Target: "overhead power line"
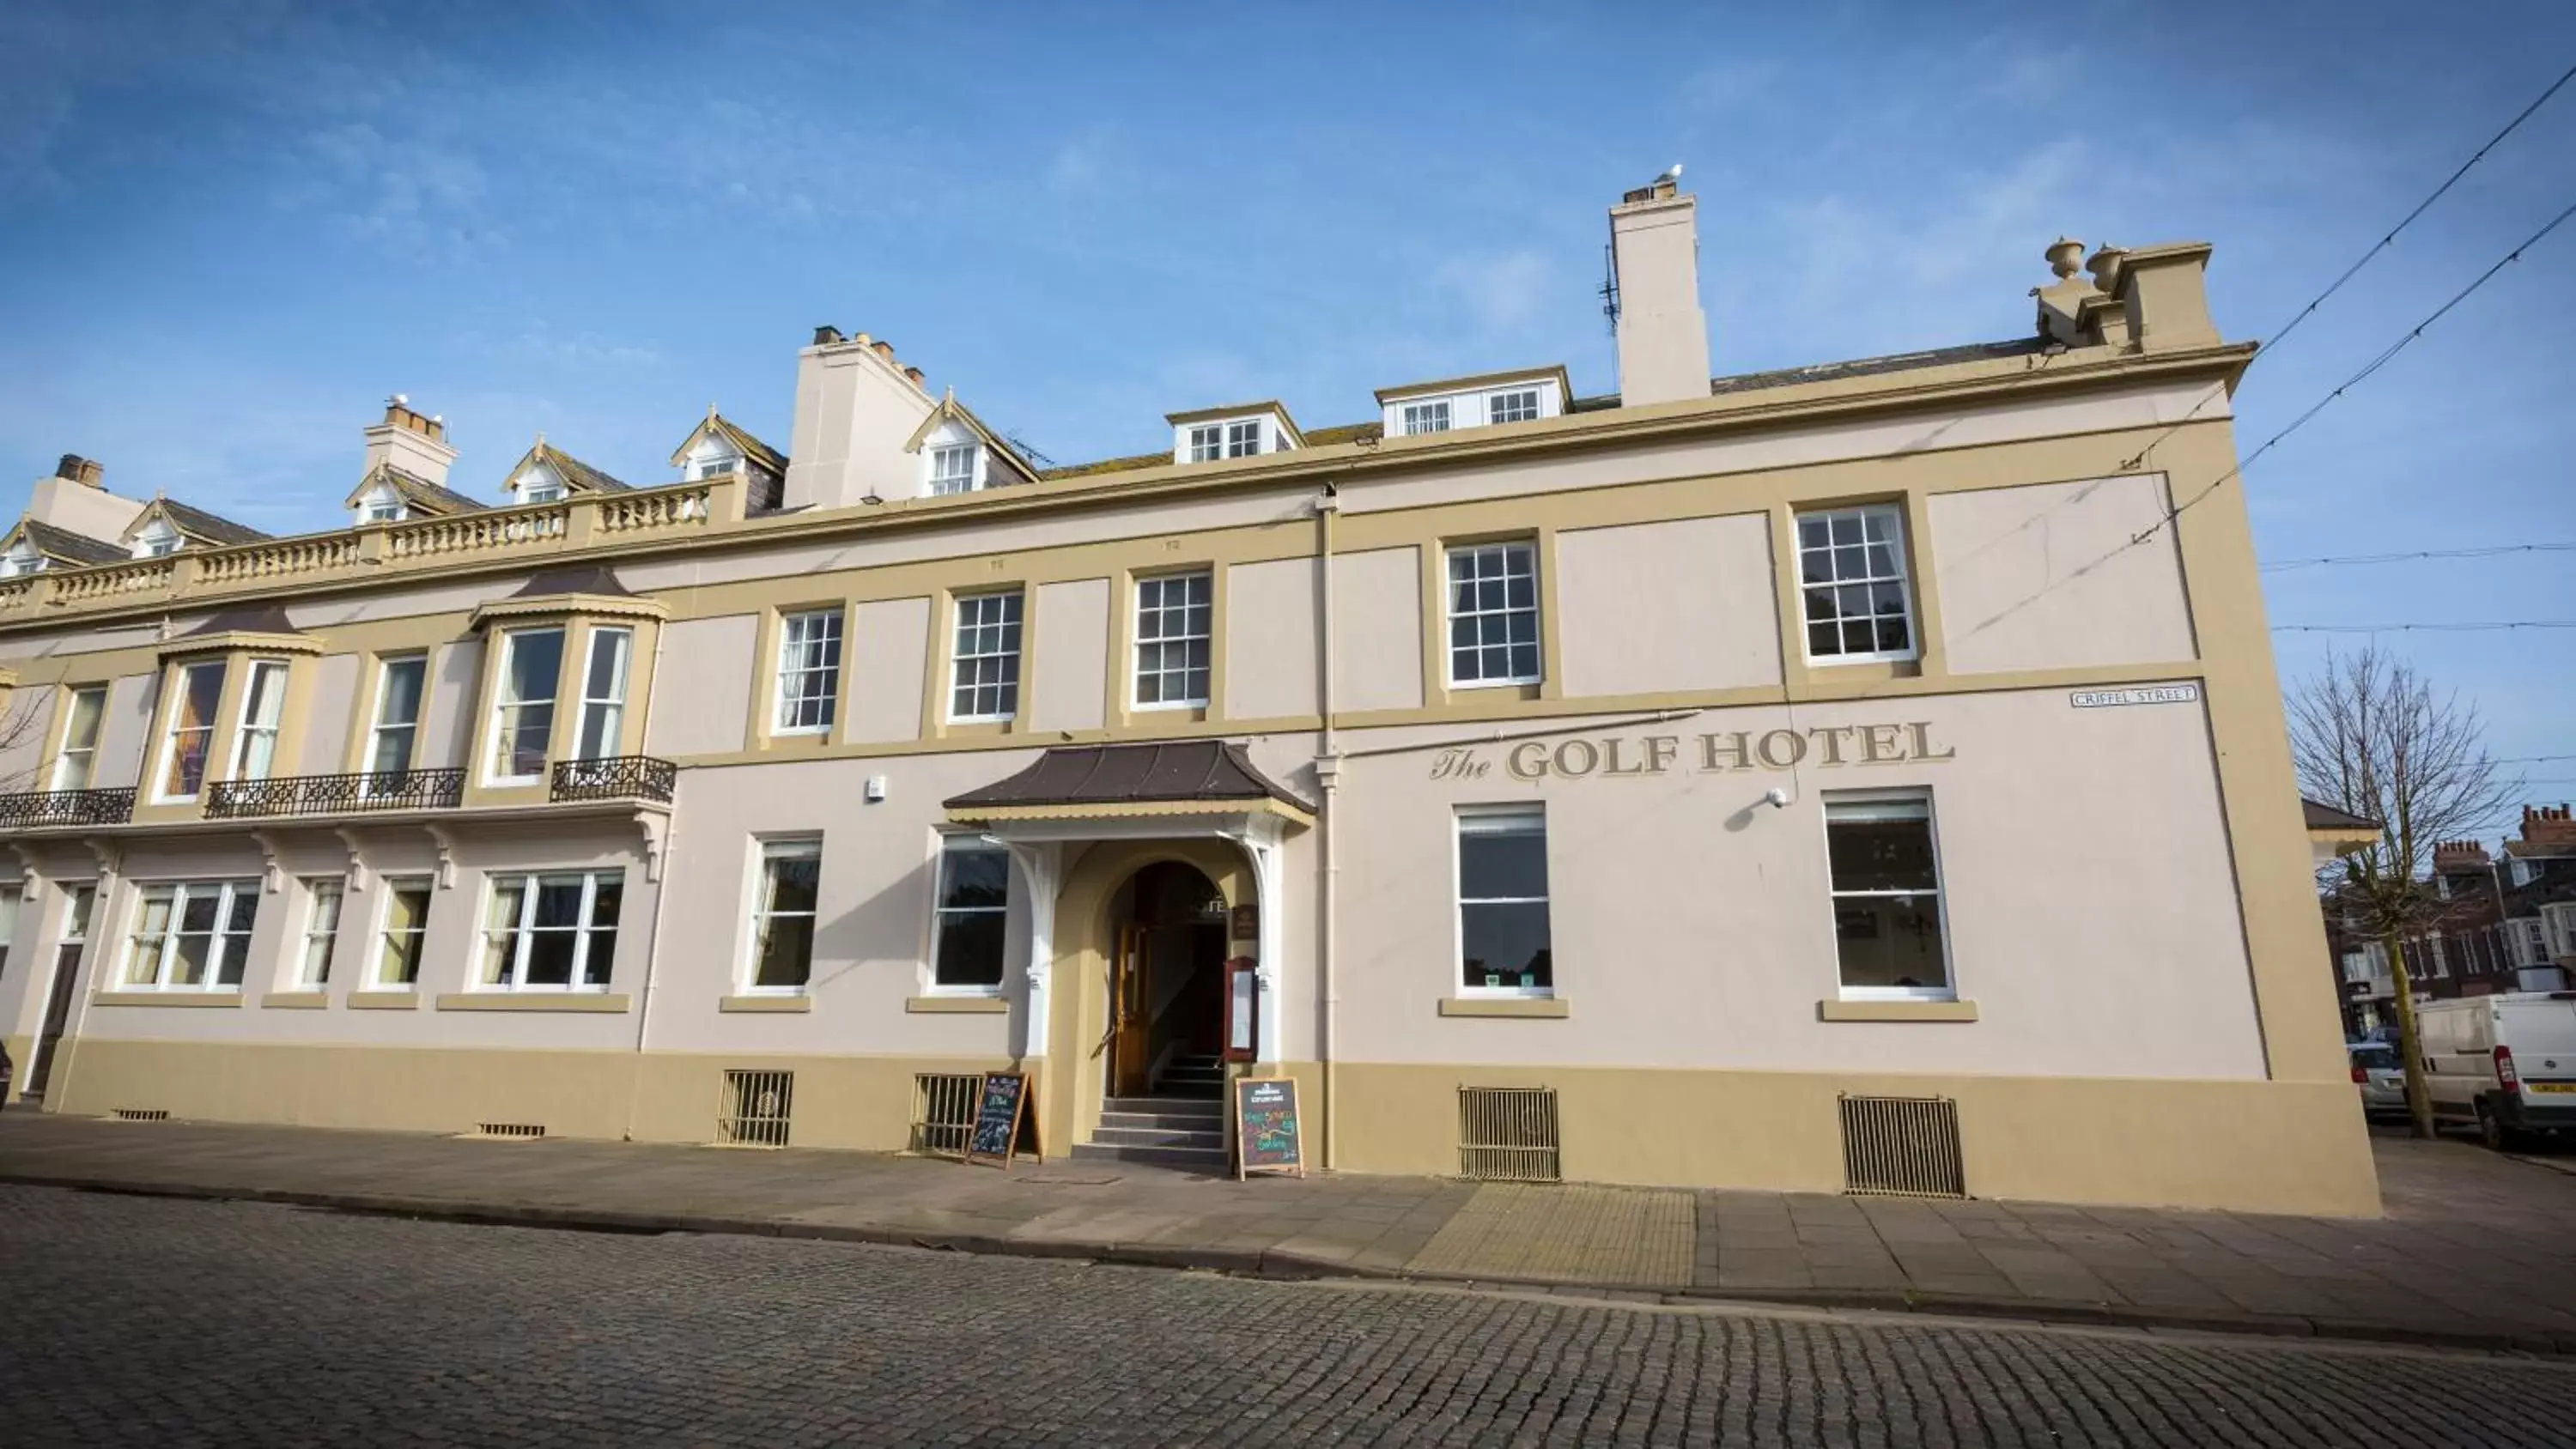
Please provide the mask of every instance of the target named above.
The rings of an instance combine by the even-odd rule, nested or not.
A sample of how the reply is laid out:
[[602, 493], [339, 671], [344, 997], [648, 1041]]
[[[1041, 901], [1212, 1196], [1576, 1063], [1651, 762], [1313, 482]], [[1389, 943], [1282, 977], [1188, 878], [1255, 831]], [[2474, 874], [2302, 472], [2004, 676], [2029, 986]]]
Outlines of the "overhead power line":
[[2131, 538], [2132, 544], [2144, 544], [2179, 516], [2231, 480], [2355, 386], [2376, 373], [2445, 316], [2576, 213], [2576, 203], [2570, 204], [2443, 304], [2222, 475], [2183, 502], [2169, 509], [2157, 522]]
[[2278, 624], [2271, 626], [2275, 632], [2339, 633], [2425, 632], [2457, 632], [2576, 628], [2576, 620], [2550, 621], [2496, 621], [2372, 624]]
[[[2495, 148], [2576, 76], [2576, 64], [2569, 68], [2416, 205], [2402, 219], [2278, 329], [2260, 342], [2246, 363], [2247, 369], [2278, 348], [2300, 325], [2392, 243]], [[2123, 471], [2137, 471], [2153, 449], [2195, 420], [2201, 409], [2222, 392], [2215, 388], [2123, 464]]]
[[2517, 553], [2557, 552], [2576, 551], [2576, 542], [2536, 543], [2314, 558], [2278, 561], [2262, 564], [2262, 572], [2275, 572], [2324, 566], [2379, 564], [2425, 560], [2493, 557]]
[[2506, 757], [2495, 759], [2490, 763], [2501, 764], [2530, 763], [2544, 763], [2571, 760], [2576, 760], [2576, 754], [2559, 754], [2523, 757]]

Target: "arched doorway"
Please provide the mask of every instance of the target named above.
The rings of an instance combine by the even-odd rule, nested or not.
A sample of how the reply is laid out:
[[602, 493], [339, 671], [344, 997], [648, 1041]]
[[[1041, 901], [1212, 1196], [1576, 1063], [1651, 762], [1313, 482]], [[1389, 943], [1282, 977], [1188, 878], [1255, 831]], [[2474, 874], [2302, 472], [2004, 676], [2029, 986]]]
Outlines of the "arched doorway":
[[1112, 1098], [1221, 1096], [1228, 916], [1226, 895], [1205, 873], [1181, 860], [1160, 860], [1139, 868], [1119, 889], [1109, 905], [1114, 939], [1109, 963], [1104, 1095]]

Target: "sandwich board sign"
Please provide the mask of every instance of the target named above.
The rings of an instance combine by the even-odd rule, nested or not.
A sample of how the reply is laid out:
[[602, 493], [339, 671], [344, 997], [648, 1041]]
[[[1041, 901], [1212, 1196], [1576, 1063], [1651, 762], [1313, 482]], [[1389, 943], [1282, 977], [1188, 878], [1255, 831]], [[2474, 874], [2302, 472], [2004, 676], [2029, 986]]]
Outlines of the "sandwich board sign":
[[1303, 1177], [1302, 1126], [1296, 1080], [1286, 1077], [1243, 1077], [1232, 1082], [1236, 1131], [1238, 1180], [1253, 1172], [1284, 1172]]

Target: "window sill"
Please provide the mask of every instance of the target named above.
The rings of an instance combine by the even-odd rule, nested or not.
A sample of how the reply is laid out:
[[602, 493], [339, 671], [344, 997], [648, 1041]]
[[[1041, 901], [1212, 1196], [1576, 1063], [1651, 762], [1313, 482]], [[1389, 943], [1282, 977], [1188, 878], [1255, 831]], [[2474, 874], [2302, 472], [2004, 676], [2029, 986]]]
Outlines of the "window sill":
[[719, 1011], [727, 1013], [806, 1013], [812, 1010], [812, 998], [805, 995], [728, 995], [719, 999]]
[[443, 1011], [522, 1011], [588, 1013], [625, 1013], [631, 1009], [631, 999], [627, 994], [565, 991], [492, 991], [441, 994], [435, 998], [434, 1008]]
[[92, 994], [91, 1004], [98, 1006], [159, 1006], [237, 1008], [244, 1003], [239, 991], [172, 990], [138, 990], [134, 991], [102, 991]]
[[905, 1006], [906, 1013], [923, 1014], [1005, 1014], [1009, 1010], [1007, 1001], [999, 995], [929, 995], [908, 997]]
[[1449, 997], [1438, 1001], [1438, 1014], [1443, 1017], [1531, 1018], [1563, 1019], [1570, 1017], [1570, 1000], [1562, 997]]
[[387, 988], [369, 991], [353, 991], [347, 999], [346, 1004], [351, 1009], [415, 1010], [419, 1006], [420, 997], [416, 990], [397, 988]]
[[1900, 999], [1866, 1000], [1826, 999], [1818, 1002], [1818, 1019], [1829, 1022], [1886, 1022], [1909, 1021], [1972, 1022], [1979, 1019], [1979, 1008], [1974, 1000]]
[[305, 1009], [326, 1009], [330, 1003], [327, 990], [299, 990], [268, 993], [260, 998], [259, 1005], [264, 1008]]

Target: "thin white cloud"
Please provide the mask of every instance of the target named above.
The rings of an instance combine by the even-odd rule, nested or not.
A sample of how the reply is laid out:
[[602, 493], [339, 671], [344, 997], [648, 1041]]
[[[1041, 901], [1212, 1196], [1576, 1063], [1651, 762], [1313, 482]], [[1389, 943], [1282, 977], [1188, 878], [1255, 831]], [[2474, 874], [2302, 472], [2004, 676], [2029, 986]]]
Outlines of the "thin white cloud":
[[1439, 265], [1432, 274], [1434, 283], [1457, 299], [1477, 325], [1489, 331], [1502, 331], [1529, 323], [1553, 298], [1557, 290], [1554, 265], [1548, 256], [1533, 250], [1518, 250], [1497, 255], [1451, 259]]

